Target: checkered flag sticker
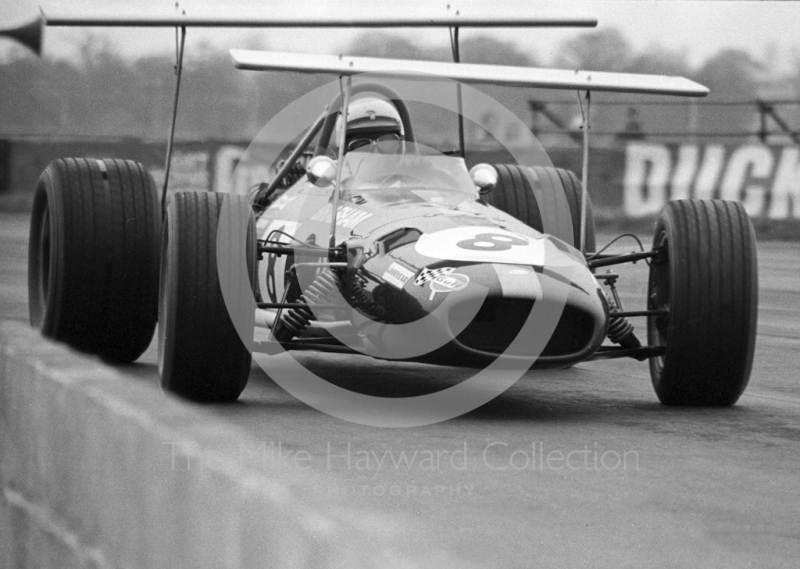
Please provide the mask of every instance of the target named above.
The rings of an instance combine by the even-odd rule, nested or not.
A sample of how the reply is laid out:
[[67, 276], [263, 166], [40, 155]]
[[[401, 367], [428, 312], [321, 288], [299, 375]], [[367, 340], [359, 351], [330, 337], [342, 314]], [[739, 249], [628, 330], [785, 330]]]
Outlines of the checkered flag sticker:
[[455, 271], [455, 267], [444, 267], [431, 270], [424, 267], [413, 283], [418, 286], [424, 286], [428, 282], [433, 280], [441, 276], [449, 275]]

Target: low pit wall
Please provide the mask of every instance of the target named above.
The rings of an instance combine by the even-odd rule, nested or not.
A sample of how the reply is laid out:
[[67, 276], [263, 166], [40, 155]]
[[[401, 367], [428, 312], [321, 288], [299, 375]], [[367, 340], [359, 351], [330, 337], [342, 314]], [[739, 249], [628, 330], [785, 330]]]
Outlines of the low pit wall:
[[306, 472], [269, 473], [207, 449], [230, 448], [246, 443], [253, 449], [258, 443], [203, 408], [165, 396], [149, 379], [140, 379], [44, 339], [22, 322], [1, 322], [0, 337], [0, 568], [196, 568], [270, 567], [281, 568], [451, 567], [447, 556], [413, 540], [404, 522], [382, 513], [358, 511], [324, 497], [314, 498], [303, 492], [320, 474]]

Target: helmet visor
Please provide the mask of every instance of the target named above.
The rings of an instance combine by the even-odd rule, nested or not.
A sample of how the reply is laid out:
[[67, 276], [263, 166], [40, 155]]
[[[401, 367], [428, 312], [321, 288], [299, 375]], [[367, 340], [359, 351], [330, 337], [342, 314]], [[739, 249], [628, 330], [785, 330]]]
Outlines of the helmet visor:
[[348, 152], [354, 151], [359, 149], [368, 150], [372, 150], [372, 145], [376, 145], [379, 152], [384, 153], [397, 153], [400, 149], [402, 137], [397, 133], [384, 133], [374, 137], [362, 136], [350, 139], [347, 143], [346, 148]]

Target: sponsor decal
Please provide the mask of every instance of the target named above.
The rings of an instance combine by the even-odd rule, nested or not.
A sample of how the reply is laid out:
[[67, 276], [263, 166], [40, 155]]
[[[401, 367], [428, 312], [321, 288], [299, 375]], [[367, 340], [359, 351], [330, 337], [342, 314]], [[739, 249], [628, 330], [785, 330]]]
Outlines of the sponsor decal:
[[413, 283], [418, 286], [424, 286], [428, 282], [440, 276], [447, 276], [455, 271], [455, 267], [444, 267], [440, 268], [434, 269], [433, 270], [424, 267]]
[[447, 293], [462, 290], [467, 287], [470, 281], [469, 276], [459, 273], [451, 273], [453, 274], [439, 276], [430, 281], [431, 294], [429, 300], [433, 300], [436, 293]]
[[407, 282], [414, 276], [414, 271], [411, 270], [398, 263], [393, 262], [383, 274], [383, 278], [386, 282], [391, 284], [398, 288], [402, 289]]
[[717, 198], [741, 201], [750, 216], [774, 219], [800, 219], [800, 148], [793, 145], [779, 146], [768, 146], [761, 144], [748, 144], [736, 146], [684, 144], [680, 145], [637, 142], [626, 146], [623, 186], [623, 208], [626, 215], [632, 217], [656, 215], [668, 200], [687, 198]]
[[[348, 206], [339, 206], [337, 213], [337, 226], [349, 229], [353, 229], [362, 222], [372, 217], [372, 213], [361, 210]], [[328, 204], [320, 210], [309, 219], [314, 221], [330, 221], [332, 210], [332, 205]]]

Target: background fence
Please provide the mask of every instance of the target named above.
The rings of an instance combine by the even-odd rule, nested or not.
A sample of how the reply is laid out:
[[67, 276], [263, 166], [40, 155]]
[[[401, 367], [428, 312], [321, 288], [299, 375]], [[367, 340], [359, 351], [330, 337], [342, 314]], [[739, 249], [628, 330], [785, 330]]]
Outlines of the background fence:
[[[649, 137], [593, 148], [590, 158], [590, 192], [600, 219], [647, 218], [657, 214], [666, 200], [689, 197], [732, 199], [742, 201], [752, 218], [767, 220], [800, 220], [800, 147], [794, 144], [765, 145], [757, 141], [713, 142], [690, 141], [681, 143], [659, 141]], [[144, 163], [159, 184], [163, 183], [165, 144], [131, 139], [59, 141], [11, 140], [0, 141], [0, 196], [17, 205], [17, 209], [26, 209], [40, 173], [50, 161], [58, 157], [73, 156], [130, 158]], [[246, 193], [248, 189], [269, 178], [268, 164], [236, 168], [247, 143], [211, 142], [180, 142], [176, 145], [170, 183], [171, 191], [196, 190]], [[553, 164], [581, 173], [581, 154], [578, 146], [558, 146], [548, 152]], [[475, 144], [468, 153], [468, 163], [487, 162], [496, 163], [508, 160], [494, 144]], [[265, 150], [274, 156], [282, 149], [276, 145]]]

